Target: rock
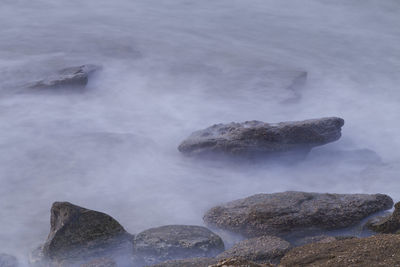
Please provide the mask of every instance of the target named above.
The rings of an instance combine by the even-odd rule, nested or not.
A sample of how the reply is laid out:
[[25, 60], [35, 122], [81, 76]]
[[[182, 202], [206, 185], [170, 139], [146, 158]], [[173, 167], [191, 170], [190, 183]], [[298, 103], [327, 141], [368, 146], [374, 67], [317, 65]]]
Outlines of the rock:
[[241, 123], [217, 124], [203, 130], [195, 132], [179, 145], [178, 150], [187, 155], [206, 155], [213, 154], [217, 155], [252, 156], [263, 156], [285, 154], [289, 153], [300, 152], [301, 154], [308, 153], [312, 147], [323, 145], [338, 140], [341, 136], [341, 128], [344, 124], [344, 119], [333, 117], [293, 122], [283, 122], [275, 124], [266, 123], [259, 121], [249, 121]]
[[400, 235], [377, 235], [366, 238], [356, 238], [348, 239], [326, 243], [314, 243], [292, 249], [281, 259], [280, 267], [300, 267], [304, 266], [323, 267], [340, 267], [344, 266], [348, 267], [365, 266], [400, 266]]
[[49, 235], [46, 242], [42, 247], [38, 254], [42, 254], [44, 258], [53, 261], [61, 262], [66, 261], [79, 261], [93, 257], [106, 256], [113, 254], [119, 254], [129, 252], [130, 255], [133, 248], [131, 235], [127, 233], [119, 223], [109, 215], [77, 206], [67, 202], [56, 202], [52, 205], [51, 212], [51, 227]]
[[0, 267], [17, 267], [18, 265], [18, 263], [17, 258], [11, 255], [3, 253], [0, 253]]
[[117, 267], [117, 266], [116, 262], [111, 259], [107, 258], [97, 258], [99, 259], [95, 259], [87, 263], [81, 265], [81, 267]]
[[149, 265], [158, 263], [163, 261], [188, 258], [205, 257], [213, 257], [220, 253], [224, 250], [224, 244], [221, 238], [206, 228], [199, 226], [177, 225], [170, 225], [149, 229], [140, 233], [135, 237], [134, 244], [134, 254], [136, 265]]
[[102, 67], [94, 65], [88, 64], [74, 67], [66, 68], [59, 71], [56, 75], [52, 75], [46, 79], [41, 80], [34, 83], [29, 87], [34, 88], [49, 88], [72, 87], [85, 87], [88, 82], [90, 75]]
[[[309, 236], [298, 239], [293, 242], [290, 243], [295, 246], [300, 246], [305, 245], [311, 243], [326, 243], [338, 240], [336, 237], [324, 235], [319, 235], [315, 236]], [[342, 238], [344, 237], [339, 237], [339, 239]]]
[[239, 259], [247, 260], [259, 263], [271, 263], [275, 264], [279, 262], [279, 261], [290, 248], [291, 247], [290, 243], [278, 237], [270, 236], [262, 236], [242, 241], [235, 245], [233, 247], [218, 255], [217, 258], [222, 259], [234, 258]]
[[325, 194], [288, 191], [288, 192], [268, 194], [259, 194], [246, 198], [230, 202], [213, 208], [206, 213], [203, 220], [209, 225], [233, 232], [239, 233], [248, 237], [254, 237], [266, 235], [283, 236], [296, 233], [306, 233], [312, 230], [314, 233], [316, 229], [329, 230], [343, 228], [356, 224], [366, 217], [374, 213], [391, 208], [393, 204], [392, 200], [389, 196], [381, 194], [370, 195], [366, 194]]
[[210, 265], [217, 263], [217, 260], [212, 258], [189, 258], [191, 259], [172, 260], [153, 265], [150, 266], [152, 267], [207, 267]]
[[383, 216], [379, 218], [377, 219], [379, 220], [374, 220], [367, 222], [367, 227], [372, 230], [379, 233], [397, 233], [400, 229], [400, 202], [399, 202], [395, 204], [395, 209], [393, 213], [389, 216]]
[[271, 267], [274, 265], [268, 264], [257, 264], [257, 263], [242, 259], [237, 259], [234, 258], [230, 259], [222, 260], [215, 264], [207, 267]]

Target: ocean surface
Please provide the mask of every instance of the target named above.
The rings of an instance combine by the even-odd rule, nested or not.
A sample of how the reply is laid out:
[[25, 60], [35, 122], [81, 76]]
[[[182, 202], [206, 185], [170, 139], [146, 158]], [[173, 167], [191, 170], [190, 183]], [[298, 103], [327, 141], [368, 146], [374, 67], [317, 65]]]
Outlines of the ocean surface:
[[[165, 224], [188, 224], [203, 225], [202, 217], [206, 210], [217, 204], [255, 194], [290, 190], [341, 193], [387, 193], [396, 201], [400, 200], [400, 0], [159, 0], [34, 0], [0, 0], [0, 251], [16, 255], [24, 264], [30, 251], [46, 239], [50, 226], [50, 206], [55, 201], [66, 201], [113, 215], [130, 233]], [[176, 147], [192, 132], [217, 123], [257, 120], [269, 122], [292, 121], [336, 115], [346, 120], [340, 141], [314, 149], [304, 161], [290, 164], [255, 162], [237, 164], [188, 158], [180, 154]], [[98, 64], [104, 68], [92, 77], [84, 90], [35, 90], [25, 86], [63, 68], [82, 64]], [[296, 91], [296, 100], [286, 101], [289, 93], [278, 86], [286, 78], [273, 74], [288, 71], [307, 71], [307, 83]]]

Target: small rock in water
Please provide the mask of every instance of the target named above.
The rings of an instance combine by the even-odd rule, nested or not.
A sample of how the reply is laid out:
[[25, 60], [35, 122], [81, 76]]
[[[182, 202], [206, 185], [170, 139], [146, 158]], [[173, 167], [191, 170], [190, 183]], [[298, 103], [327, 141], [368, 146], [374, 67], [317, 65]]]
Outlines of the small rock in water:
[[221, 238], [206, 228], [201, 226], [179, 225], [170, 225], [149, 229], [142, 232], [137, 235], [134, 240], [134, 254], [136, 265], [150, 265], [169, 260], [199, 257], [213, 257], [220, 253], [224, 250], [224, 244]]
[[67, 262], [78, 262], [92, 258], [114, 255], [121, 255], [125, 253], [130, 255], [133, 248], [132, 238], [117, 221], [107, 214], [83, 208], [67, 202], [56, 202], [52, 205], [51, 212], [51, 229], [46, 243], [33, 253], [36, 254], [36, 265], [40, 265], [40, 261]]
[[289, 191], [289, 192], [266, 194], [259, 194], [246, 198], [230, 202], [213, 208], [206, 213], [203, 220], [209, 225], [233, 232], [241, 234], [248, 237], [254, 237], [266, 235], [283, 236], [291, 234], [295, 234], [299, 237], [308, 235], [309, 232], [314, 232], [319, 229], [326, 230], [338, 229], [348, 227], [359, 223], [363, 218], [380, 211], [386, 210], [391, 208], [393, 204], [392, 200], [389, 196], [381, 194], [370, 195], [366, 194], [327, 194], [299, 192]]
[[381, 217], [376, 220], [372, 219], [371, 221], [367, 222], [367, 227], [372, 230], [379, 233], [387, 233], [385, 234], [394, 233], [398, 233], [400, 230], [400, 202], [399, 202], [395, 204], [395, 208], [394, 212], [390, 215]]
[[18, 262], [16, 258], [16, 257], [13, 256], [8, 254], [2, 253], [0, 253], [0, 267], [16, 267], [18, 266]]
[[61, 70], [55, 75], [53, 75], [47, 78], [34, 83], [29, 87], [34, 88], [49, 88], [72, 87], [84, 87], [87, 85], [90, 75], [96, 71], [100, 69], [100, 67], [95, 65], [88, 64], [74, 67], [66, 68]]
[[279, 261], [291, 247], [290, 243], [278, 237], [270, 236], [262, 236], [242, 241], [235, 245], [233, 247], [218, 255], [217, 258], [221, 259], [225, 259], [234, 258], [247, 260], [259, 263], [268, 263], [277, 264]]
[[249, 121], [241, 123], [217, 124], [203, 130], [195, 132], [179, 145], [178, 150], [187, 155], [202, 155], [219, 154], [237, 156], [276, 156], [282, 154], [284, 155], [296, 152], [303, 154], [307, 154], [313, 147], [323, 145], [338, 140], [341, 136], [341, 128], [344, 124], [344, 120], [336, 117], [324, 118], [293, 122], [283, 122], [275, 124], [266, 123], [259, 121]]

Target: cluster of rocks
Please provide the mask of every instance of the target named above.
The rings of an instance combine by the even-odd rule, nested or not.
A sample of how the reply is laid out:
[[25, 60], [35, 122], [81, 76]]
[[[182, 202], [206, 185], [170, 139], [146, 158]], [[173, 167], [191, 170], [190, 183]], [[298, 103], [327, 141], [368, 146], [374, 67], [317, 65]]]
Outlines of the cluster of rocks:
[[[204, 221], [210, 229], [202, 226], [180, 225], [169, 225], [149, 229], [135, 235], [130, 234], [114, 219], [109, 215], [77, 206], [67, 202], [55, 202], [51, 208], [50, 231], [46, 242], [32, 253], [30, 262], [32, 266], [62, 267], [67, 266], [94, 267], [110, 267], [123, 266], [140, 267], [144, 266], [163, 267], [247, 266], [260, 267], [265, 266], [342, 266], [365, 266], [352, 264], [367, 263], [367, 252], [375, 253], [375, 262], [385, 259], [389, 263], [400, 263], [400, 258], [387, 256], [400, 247], [400, 237], [392, 234], [375, 236], [368, 238], [347, 238], [330, 236], [330, 230], [347, 228], [358, 224], [367, 217], [389, 209], [394, 205], [390, 196], [379, 194], [372, 195], [364, 194], [323, 194], [290, 191], [270, 194], [260, 194], [226, 203], [210, 209], [204, 216]], [[365, 227], [386, 233], [394, 233], [400, 229], [399, 210], [399, 203], [392, 215], [376, 220], [369, 221]], [[242, 235], [243, 240], [225, 250], [223, 239], [209, 229], [227, 231]], [[14, 257], [5, 254], [0, 254], [0, 267], [15, 267], [19, 265]]]

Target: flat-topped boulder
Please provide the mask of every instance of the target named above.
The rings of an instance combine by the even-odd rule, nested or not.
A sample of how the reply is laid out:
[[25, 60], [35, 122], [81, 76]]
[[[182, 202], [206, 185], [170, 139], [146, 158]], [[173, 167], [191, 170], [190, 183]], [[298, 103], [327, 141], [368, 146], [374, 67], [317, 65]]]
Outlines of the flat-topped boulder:
[[254, 237], [268, 235], [283, 236], [298, 233], [306, 233], [310, 231], [339, 229], [355, 225], [368, 216], [380, 211], [390, 209], [393, 205], [393, 201], [389, 196], [381, 194], [327, 194], [289, 191], [287, 192], [268, 194], [258, 194], [246, 198], [233, 201], [210, 209], [204, 216], [204, 220], [208, 225], [244, 235], [248, 237]]
[[338, 140], [341, 136], [341, 128], [344, 124], [344, 120], [336, 117], [329, 117], [325, 118], [315, 119], [301, 121], [274, 123], [267, 123], [259, 121], [248, 121], [240, 123], [217, 124], [203, 130], [197, 131], [192, 134], [178, 146], [178, 150], [187, 155], [208, 155], [212, 154], [219, 155], [246, 156], [263, 156], [274, 155], [291, 152], [295, 152], [308, 153], [313, 147], [323, 145]]
[[0, 253], [0, 267], [18, 267], [18, 262], [16, 257], [8, 254], [2, 253]]
[[34, 260], [40, 264], [40, 261], [69, 262], [78, 262], [92, 258], [107, 256], [116, 254], [131, 253], [133, 247], [132, 238], [118, 222], [110, 216], [104, 213], [91, 210], [74, 205], [68, 202], [56, 202], [52, 205], [51, 212], [51, 221], [50, 219], [51, 228], [46, 243], [35, 252], [38, 257]]
[[386, 266], [384, 267], [400, 266], [400, 235], [377, 235], [366, 238], [355, 238], [336, 241], [325, 243], [314, 243], [292, 249], [282, 258], [279, 267], [298, 267], [302, 266], [325, 267], [340, 267], [344, 266], [348, 267], [369, 266]]
[[263, 236], [244, 240], [236, 244], [231, 248], [218, 255], [217, 258], [222, 259], [228, 259], [232, 258], [241, 259], [252, 261], [258, 263], [268, 263], [275, 264], [279, 263], [279, 261], [291, 247], [290, 243], [278, 237], [270, 236]]
[[202, 257], [213, 257], [220, 253], [224, 250], [224, 244], [221, 238], [206, 228], [201, 226], [183, 225], [168, 225], [146, 230], [136, 235], [134, 242], [134, 254], [136, 265], [150, 265], [169, 260]]
[[89, 80], [90, 75], [102, 68], [96, 65], [90, 64], [85, 64], [87, 65], [76, 66], [63, 69], [59, 70], [56, 74], [51, 75], [43, 80], [40, 80], [30, 85], [31, 88], [43, 88], [41, 89], [50, 88], [73, 87], [85, 87]]

